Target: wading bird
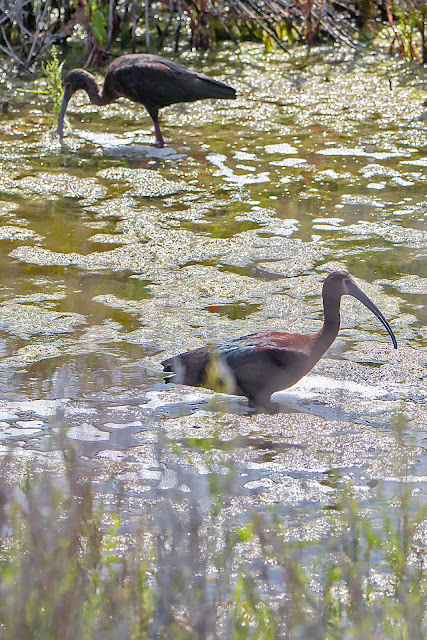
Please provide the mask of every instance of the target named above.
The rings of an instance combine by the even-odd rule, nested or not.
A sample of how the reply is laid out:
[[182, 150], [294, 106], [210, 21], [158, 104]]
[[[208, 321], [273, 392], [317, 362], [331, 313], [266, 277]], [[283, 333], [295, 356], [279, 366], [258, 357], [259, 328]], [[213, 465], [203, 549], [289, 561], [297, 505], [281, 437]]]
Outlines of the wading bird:
[[377, 316], [387, 330], [396, 349], [397, 341], [389, 324], [376, 306], [362, 291], [347, 271], [335, 271], [327, 276], [322, 289], [324, 320], [322, 328], [315, 334], [307, 335], [282, 333], [277, 331], [259, 332], [235, 339], [225, 345], [217, 346], [205, 346], [167, 359], [162, 362], [165, 371], [175, 374], [166, 378], [166, 382], [195, 386], [203, 386], [227, 393], [246, 396], [253, 407], [268, 407], [271, 395], [275, 392], [292, 386], [311, 370], [334, 341], [337, 336], [340, 325], [340, 304], [342, 295], [351, 295], [362, 303]]
[[196, 101], [209, 98], [226, 99], [236, 99], [235, 90], [222, 82], [199, 74], [160, 56], [148, 54], [132, 54], [119, 57], [110, 64], [107, 70], [102, 91], [100, 91], [93, 76], [83, 69], [74, 69], [67, 74], [64, 83], [64, 94], [59, 117], [58, 132], [62, 141], [64, 116], [71, 96], [78, 90], [86, 91], [91, 102], [100, 106], [108, 105], [122, 96], [145, 106], [154, 123], [157, 147], [165, 147], [158, 120], [159, 109], [175, 103]]

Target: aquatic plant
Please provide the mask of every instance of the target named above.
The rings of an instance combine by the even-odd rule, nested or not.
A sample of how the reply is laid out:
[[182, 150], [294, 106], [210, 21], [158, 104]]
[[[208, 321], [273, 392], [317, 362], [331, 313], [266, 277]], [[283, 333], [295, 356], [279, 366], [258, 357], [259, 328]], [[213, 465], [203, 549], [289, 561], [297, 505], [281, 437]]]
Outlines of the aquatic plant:
[[[373, 521], [360, 508], [349, 485], [341, 486], [335, 506], [325, 513], [325, 537], [310, 542], [297, 539], [276, 510], [266, 507], [242, 514], [231, 514], [227, 506], [234, 493], [235, 469], [223, 474], [211, 472], [203, 478], [176, 466], [177, 482], [173, 497], [150, 491], [150, 501], [132, 491], [132, 507], [123, 488], [106, 502], [101, 481], [87, 473], [68, 447], [62, 450], [62, 474], [55, 462], [55, 478], [51, 469], [28, 468], [18, 489], [8, 483], [14, 463], [13, 451], [1, 464], [0, 613], [2, 638], [153, 638], [269, 638], [286, 637], [324, 640], [338, 638], [408, 638], [420, 640], [426, 636], [427, 577], [425, 571], [425, 546], [422, 535], [425, 511], [415, 509], [408, 492], [398, 498], [395, 507]], [[167, 445], [159, 442], [159, 453]]]
[[54, 44], [51, 49], [51, 59], [45, 63], [42, 64], [43, 73], [47, 81], [47, 93], [53, 101], [56, 114], [59, 115], [63, 98], [62, 75], [62, 69], [65, 62], [59, 63], [57, 53], [57, 49]]
[[392, 34], [392, 38], [390, 44], [390, 50], [409, 60], [413, 60], [427, 64], [427, 5], [424, 0], [394, 0], [386, 5], [387, 16]]
[[29, 70], [36, 57], [58, 40], [67, 36], [67, 29], [60, 34], [55, 34], [55, 30], [58, 25], [55, 20], [56, 8], [51, 0], [44, 2], [37, 0], [0, 0], [0, 50], [15, 61], [20, 67]]
[[153, 2], [139, 3], [135, 0], [93, 0], [89, 2], [63, 2], [32, 0], [0, 0], [0, 49], [20, 66], [28, 70], [36, 58], [54, 43], [63, 43], [71, 37], [77, 25], [86, 41], [88, 52], [87, 64], [99, 64], [106, 59], [111, 48], [152, 51], [159, 51], [167, 44], [178, 50], [180, 43], [198, 49], [209, 49], [222, 39], [231, 39], [237, 42], [246, 39], [262, 40], [268, 48], [272, 46], [287, 47], [295, 42], [302, 42], [310, 46], [317, 41], [327, 38], [354, 48], [367, 43], [372, 36], [388, 24], [390, 29], [387, 35], [390, 50], [411, 59], [427, 63], [427, 7], [424, 0], [322, 0], [159, 0]]

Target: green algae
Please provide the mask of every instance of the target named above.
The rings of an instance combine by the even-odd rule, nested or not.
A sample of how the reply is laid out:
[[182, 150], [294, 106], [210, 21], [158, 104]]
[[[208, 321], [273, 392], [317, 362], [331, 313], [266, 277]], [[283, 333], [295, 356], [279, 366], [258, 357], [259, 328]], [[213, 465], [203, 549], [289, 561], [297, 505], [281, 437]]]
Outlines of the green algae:
[[[0, 290], [0, 388], [7, 401], [29, 401], [22, 410], [7, 406], [0, 420], [25, 435], [16, 421], [41, 420], [44, 427], [19, 440], [36, 459], [51, 423], [34, 402], [46, 398], [73, 399], [61, 407], [77, 453], [108, 478], [112, 472], [138, 494], [140, 478], [152, 479], [153, 445], [160, 432], [181, 448], [192, 442], [192, 472], [201, 475], [210, 472], [208, 461], [222, 474], [230, 463], [239, 463], [240, 493], [233, 508], [243, 510], [249, 505], [280, 505], [284, 513], [297, 510], [307, 534], [331, 499], [322, 483], [330, 470], [353, 485], [371, 507], [379, 503], [374, 488], [379, 482], [390, 494], [405, 472], [422, 495], [426, 492], [427, 459], [422, 438], [427, 393], [425, 369], [426, 319], [421, 299], [425, 293], [426, 195], [427, 172], [422, 70], [373, 54], [360, 55], [335, 47], [322, 47], [315, 58], [306, 59], [299, 49], [291, 58], [279, 52], [266, 55], [259, 44], [225, 48], [222, 57], [227, 63], [216, 76], [237, 88], [237, 100], [174, 105], [160, 112], [167, 148], [154, 148], [152, 125], [143, 108], [122, 100], [103, 109], [89, 104], [86, 96], [78, 93], [70, 104], [66, 144], [61, 147], [51, 125], [44, 96], [32, 94], [23, 101], [17, 81], [0, 87], [10, 103], [9, 113], [1, 115]], [[349, 269], [394, 327], [399, 347], [395, 353], [381, 325], [356, 301], [343, 301], [341, 332], [327, 355], [298, 386], [278, 395], [283, 411], [277, 416], [251, 414], [242, 398], [224, 398], [206, 390], [164, 386], [160, 360], [178, 352], [261, 330], [314, 332], [322, 322], [321, 285], [327, 273], [333, 269]], [[397, 413], [408, 421], [404, 437], [393, 426]], [[254, 443], [258, 437], [272, 442], [270, 451], [261, 451]], [[204, 73], [215, 71], [215, 59], [205, 60]], [[214, 436], [232, 444], [215, 448]], [[127, 481], [128, 464], [139, 478]], [[178, 455], [172, 464], [185, 464]]]

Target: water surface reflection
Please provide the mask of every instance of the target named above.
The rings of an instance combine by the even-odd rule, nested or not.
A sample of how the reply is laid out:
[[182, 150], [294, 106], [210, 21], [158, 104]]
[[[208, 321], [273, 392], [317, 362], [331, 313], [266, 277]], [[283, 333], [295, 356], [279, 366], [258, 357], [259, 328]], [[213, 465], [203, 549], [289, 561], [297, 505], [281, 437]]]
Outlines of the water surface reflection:
[[[427, 471], [424, 428], [426, 423], [425, 316], [422, 301], [426, 291], [426, 132], [419, 90], [423, 81], [418, 67], [401, 79], [398, 62], [324, 49], [316, 62], [299, 67], [300, 52], [291, 60], [279, 53], [266, 55], [258, 45], [246, 45], [222, 55], [228, 60], [222, 79], [236, 87], [239, 99], [230, 106], [219, 102], [179, 105], [163, 111], [164, 138], [174, 141], [161, 151], [152, 146], [151, 124], [135, 106], [122, 102], [91, 112], [82, 94], [70, 107], [73, 129], [62, 149], [53, 135], [42, 97], [30, 93], [27, 104], [17, 100], [14, 88], [1, 87], [12, 105], [2, 125], [1, 269], [0, 434], [3, 447], [14, 441], [25, 459], [54, 456], [59, 440], [50, 437], [65, 427], [80, 460], [90, 465], [112, 492], [120, 479], [131, 496], [151, 497], [173, 489], [176, 464], [199, 476], [236, 469], [236, 509], [269, 504], [311, 526], [333, 500], [336, 487], [350, 479], [370, 507], [408, 482], [420, 497], [425, 495]], [[164, 386], [159, 363], [163, 358], [183, 350], [265, 329], [314, 332], [322, 321], [320, 287], [327, 271], [344, 268], [352, 272], [392, 325], [400, 346], [396, 354], [372, 317], [356, 302], [344, 301], [340, 336], [314, 371], [293, 388], [275, 395], [281, 409], [274, 415], [252, 412], [244, 399], [223, 397], [206, 390]], [[160, 434], [167, 444], [160, 464], [157, 445]], [[158, 464], [169, 471], [167, 488]]]

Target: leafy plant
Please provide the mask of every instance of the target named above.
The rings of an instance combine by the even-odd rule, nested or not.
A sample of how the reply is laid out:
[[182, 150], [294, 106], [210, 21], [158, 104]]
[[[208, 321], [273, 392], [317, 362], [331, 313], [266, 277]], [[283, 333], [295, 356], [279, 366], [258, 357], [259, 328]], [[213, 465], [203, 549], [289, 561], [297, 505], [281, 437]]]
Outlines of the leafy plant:
[[54, 104], [54, 109], [57, 115], [59, 114], [63, 97], [62, 76], [62, 69], [65, 62], [59, 63], [56, 46], [54, 44], [51, 49], [51, 60], [42, 65], [43, 73], [47, 81], [47, 89], [45, 93], [50, 96]]
[[424, 0], [394, 0], [386, 5], [387, 16], [393, 36], [390, 46], [390, 50], [396, 52], [404, 58], [421, 62], [427, 65], [427, 5]]

